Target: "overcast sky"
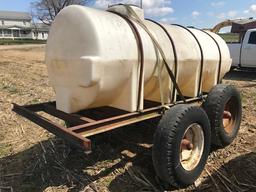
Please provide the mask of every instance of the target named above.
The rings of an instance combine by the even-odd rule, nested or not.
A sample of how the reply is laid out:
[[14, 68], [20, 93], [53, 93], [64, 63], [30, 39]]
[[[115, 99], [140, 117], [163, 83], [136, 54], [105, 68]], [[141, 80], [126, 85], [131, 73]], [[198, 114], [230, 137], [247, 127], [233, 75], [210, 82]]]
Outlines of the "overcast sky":
[[[215, 24], [225, 19], [249, 17], [256, 17], [256, 0], [143, 0], [143, 3], [146, 15], [147, 18], [151, 18], [160, 21], [170, 23], [178, 23], [187, 26], [193, 26], [201, 28], [206, 28], [211, 27]], [[23, 11], [30, 12], [30, 3], [34, 0], [0, 0], [0, 10], [4, 10]], [[92, 2], [94, 7], [105, 9], [109, 5], [117, 3], [126, 3], [139, 4], [140, 0], [96, 0]]]

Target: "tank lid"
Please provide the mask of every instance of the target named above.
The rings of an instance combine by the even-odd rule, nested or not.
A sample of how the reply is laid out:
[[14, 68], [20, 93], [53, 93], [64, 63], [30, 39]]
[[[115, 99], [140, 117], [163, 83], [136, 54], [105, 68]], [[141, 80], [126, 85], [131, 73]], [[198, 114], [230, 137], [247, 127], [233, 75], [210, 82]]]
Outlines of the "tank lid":
[[132, 8], [133, 10], [138, 16], [141, 20], [144, 20], [144, 13], [143, 9], [142, 9], [136, 5], [126, 4], [117, 4], [113, 5], [109, 6], [110, 7], [106, 10], [109, 11], [110, 11], [122, 14], [122, 15], [129, 16], [129, 14], [126, 6], [128, 6]]

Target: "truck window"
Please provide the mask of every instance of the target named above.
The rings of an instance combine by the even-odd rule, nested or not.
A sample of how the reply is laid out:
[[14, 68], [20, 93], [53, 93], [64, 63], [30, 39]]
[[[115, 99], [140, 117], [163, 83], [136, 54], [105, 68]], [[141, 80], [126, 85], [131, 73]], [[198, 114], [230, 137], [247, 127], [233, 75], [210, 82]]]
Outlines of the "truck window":
[[248, 44], [256, 44], [256, 32], [251, 32], [249, 39]]

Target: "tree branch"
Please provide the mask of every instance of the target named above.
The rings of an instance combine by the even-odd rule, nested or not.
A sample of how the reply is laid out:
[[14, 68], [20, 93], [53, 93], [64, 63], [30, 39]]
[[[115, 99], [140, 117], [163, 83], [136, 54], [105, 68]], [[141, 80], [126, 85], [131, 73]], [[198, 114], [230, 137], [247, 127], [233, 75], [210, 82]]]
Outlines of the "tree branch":
[[34, 14], [33, 15], [38, 19], [45, 24], [50, 25], [53, 21], [56, 16], [61, 10], [67, 6], [75, 4], [78, 5], [85, 5], [87, 2], [87, 0], [38, 0], [36, 1], [31, 3], [32, 10]]

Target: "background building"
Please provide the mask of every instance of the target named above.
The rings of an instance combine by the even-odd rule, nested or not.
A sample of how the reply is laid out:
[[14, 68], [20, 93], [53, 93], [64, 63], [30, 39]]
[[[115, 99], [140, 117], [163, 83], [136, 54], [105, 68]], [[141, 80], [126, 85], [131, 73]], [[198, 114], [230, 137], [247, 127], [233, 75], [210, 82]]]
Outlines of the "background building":
[[32, 29], [33, 35], [33, 39], [46, 40], [47, 40], [49, 32], [49, 28], [50, 28], [49, 26], [42, 23], [37, 23], [33, 25]]
[[250, 18], [248, 19], [242, 19], [236, 20], [232, 22], [231, 33], [237, 33], [246, 32], [247, 30], [256, 28], [256, 19]]
[[39, 23], [33, 24], [31, 15], [28, 13], [22, 12], [4, 11], [0, 11], [0, 39], [33, 39], [46, 40], [48, 36], [49, 30], [49, 26]]

